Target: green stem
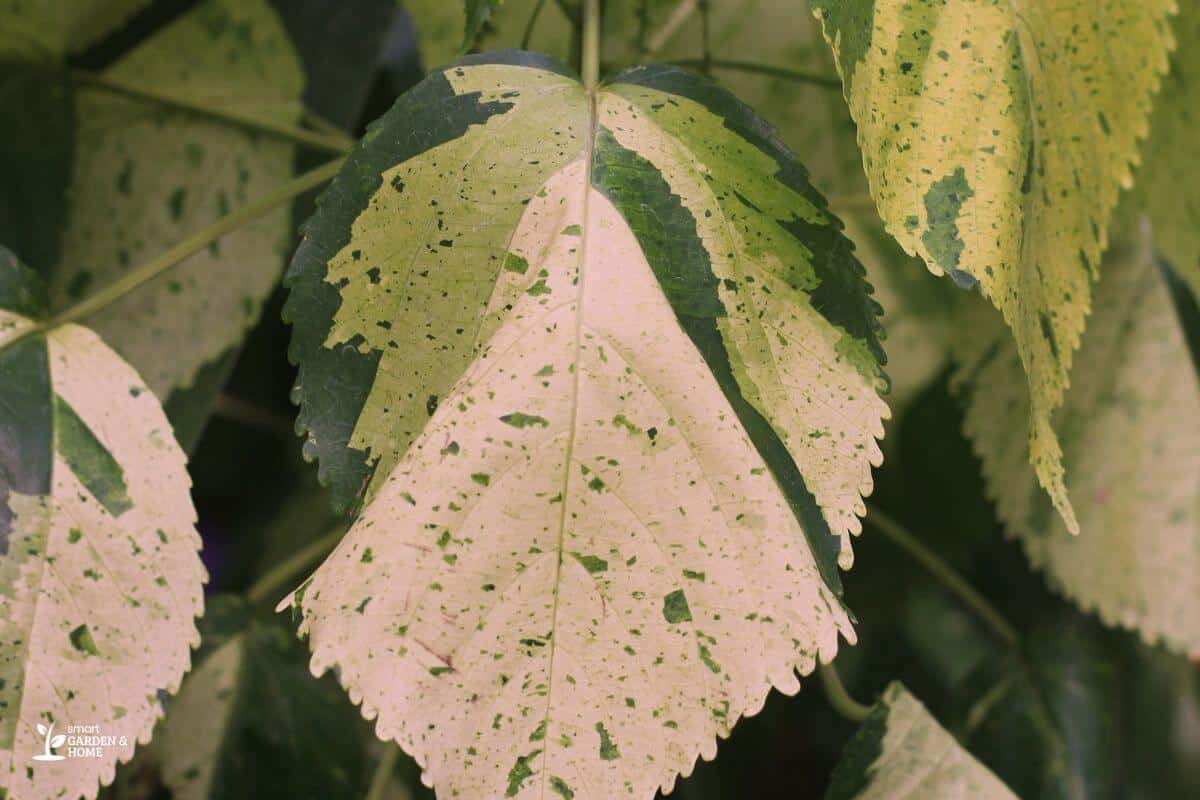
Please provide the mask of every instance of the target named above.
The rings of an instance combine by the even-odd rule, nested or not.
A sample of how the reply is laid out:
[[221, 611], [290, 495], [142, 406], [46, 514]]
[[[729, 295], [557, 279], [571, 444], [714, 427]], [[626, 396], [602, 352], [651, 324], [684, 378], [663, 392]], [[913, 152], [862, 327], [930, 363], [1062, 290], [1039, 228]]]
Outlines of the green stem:
[[835, 211], [858, 211], [875, 210], [874, 200], [868, 192], [859, 194], [837, 195], [830, 195], [826, 197], [829, 207]]
[[527, 23], [522, 37], [520, 46], [522, 50], [527, 50], [530, 42], [537, 22], [545, 5], [546, 0], [538, 0]]
[[710, 19], [710, 4], [709, 0], [699, 0], [699, 7], [701, 15], [702, 25], [702, 60], [700, 69], [703, 74], [707, 76], [711, 76], [713, 62], [711, 44]]
[[584, 85], [589, 92], [594, 92], [599, 80], [600, 4], [599, 0], [584, 0], [583, 32], [581, 73]]
[[248, 603], [254, 605], [271, 601], [291, 584], [303, 573], [309, 570], [331, 552], [345, 534], [344, 528], [340, 527], [326, 534], [302, 548], [287, 559], [262, 575], [246, 592], [245, 596]]
[[86, 317], [105, 307], [206, 247], [212, 242], [286, 203], [306, 191], [330, 180], [342, 165], [342, 159], [338, 159], [301, 175], [279, 186], [264, 197], [243, 207], [207, 226], [93, 295], [72, 306], [33, 329], [44, 330]]
[[1015, 650], [1019, 644], [1019, 634], [1011, 623], [985, 598], [948, 564], [903, 527], [900, 523], [875, 507], [869, 505], [866, 522], [889, 539], [939, 581], [971, 611], [1004, 643]]
[[825, 693], [831, 705], [837, 713], [855, 723], [860, 723], [868, 717], [871, 711], [871, 707], [858, 702], [851, 697], [834, 666], [830, 665], [819, 665], [819, 673]]
[[681, 0], [661, 28], [653, 35], [649, 39], [645, 52], [646, 57], [651, 57], [667, 45], [678, 31], [696, 11], [699, 5], [699, 0]]
[[306, 107], [303, 112], [303, 121], [310, 128], [331, 138], [345, 142], [345, 151], [351, 149], [356, 142], [340, 127], [331, 121], [326, 119], [310, 109]]
[[195, 100], [180, 97], [124, 82], [110, 76], [74, 69], [70, 73], [73, 79], [79, 83], [134, 98], [153, 102], [231, 123], [247, 128], [275, 135], [316, 149], [344, 155], [354, 143], [346, 134], [333, 135], [275, 123], [229, 109], [211, 106]]
[[635, 36], [635, 48], [639, 53], [644, 54], [647, 52], [647, 41], [649, 22], [649, 0], [638, 0], [638, 5], [636, 13], [637, 17], [637, 30]]
[[[841, 83], [838, 77], [744, 61], [723, 59], [710, 59], [707, 63], [710, 68], [745, 72], [807, 83], [831, 89], [841, 89]], [[681, 59], [668, 62], [676, 65], [704, 69], [706, 60], [702, 59]]]
[[400, 748], [393, 742], [384, 742], [385, 749], [378, 762], [367, 793], [364, 800], [383, 800], [400, 754]]
[[221, 393], [213, 404], [212, 413], [217, 416], [261, 432], [289, 441], [295, 434], [292, 419], [286, 415], [268, 409], [227, 393]]

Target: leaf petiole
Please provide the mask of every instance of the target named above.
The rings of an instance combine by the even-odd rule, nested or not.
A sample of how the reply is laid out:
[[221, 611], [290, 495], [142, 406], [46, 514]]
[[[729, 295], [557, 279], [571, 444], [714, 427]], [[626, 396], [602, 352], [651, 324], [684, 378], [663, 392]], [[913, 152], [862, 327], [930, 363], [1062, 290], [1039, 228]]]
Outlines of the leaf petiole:
[[148, 101], [232, 123], [245, 128], [275, 135], [316, 149], [338, 154], [345, 154], [354, 144], [352, 139], [339, 131], [312, 131], [301, 128], [278, 124], [230, 109], [210, 106], [197, 101], [137, 86], [109, 76], [73, 68], [69, 74], [78, 83], [134, 98]]
[[584, 11], [581, 73], [584, 85], [589, 92], [594, 92], [598, 83], [599, 75], [599, 55], [600, 17], [599, 0], [584, 0]]
[[868, 512], [865, 521], [890, 540], [946, 587], [965, 606], [971, 611], [1005, 644], [1014, 649], [1018, 646], [1020, 637], [1013, 625], [985, 598], [948, 564], [922, 543], [898, 522], [876, 507], [868, 505]]
[[246, 601], [252, 605], [275, 600], [275, 595], [285, 590], [289, 584], [295, 582], [298, 576], [318, 563], [335, 547], [345, 534], [345, 527], [339, 526], [334, 530], [313, 541], [261, 576], [245, 593]]
[[836, 669], [832, 664], [821, 664], [818, 669], [823, 688], [830, 704], [837, 713], [855, 723], [860, 723], [868, 717], [872, 710], [870, 706], [858, 702], [849, 694]]
[[341, 167], [343, 159], [337, 159], [282, 184], [265, 196], [223, 217], [189, 237], [87, 298], [29, 329], [23, 335], [7, 341], [7, 347], [28, 336], [87, 317], [104, 308], [208, 246], [212, 242], [286, 203], [306, 191], [322, 184], [331, 179]]
[[712, 69], [738, 71], [807, 83], [831, 89], [841, 89], [841, 80], [833, 76], [744, 61], [712, 58], [708, 59], [699, 58], [673, 60], [668, 63], [680, 66], [696, 68], [703, 71], [707, 67]]

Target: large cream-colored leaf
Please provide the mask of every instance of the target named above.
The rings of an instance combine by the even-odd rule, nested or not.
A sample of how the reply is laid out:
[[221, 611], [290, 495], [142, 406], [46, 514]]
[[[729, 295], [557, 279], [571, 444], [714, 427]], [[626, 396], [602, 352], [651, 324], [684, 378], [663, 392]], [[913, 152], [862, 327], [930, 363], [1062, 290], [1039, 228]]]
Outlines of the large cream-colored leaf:
[[839, 635], [854, 636], [839, 599], [836, 558], [858, 521], [886, 409], [874, 391], [881, 378], [872, 303], [858, 263], [802, 168], [751, 112], [718, 87], [680, 70], [654, 67], [622, 73], [590, 99], [580, 84], [546, 59], [512, 52], [439, 70], [408, 94], [374, 127], [325, 196], [289, 275], [303, 425], [335, 492], [363, 492], [366, 507], [338, 549], [292, 599], [313, 646], [315, 672], [333, 667], [384, 738], [397, 738], [444, 797], [649, 797], [708, 756], [740, 717], [759, 710], [771, 686], [796, 691], [796, 675], [833, 656]]
[[[111, 781], [117, 760], [128, 760], [136, 743], [147, 741], [161, 709], [159, 692], [174, 692], [189, 663], [190, 647], [199, 643], [193, 618], [202, 611], [203, 570], [184, 460], [157, 400], [134, 371], [86, 328], [67, 324], [44, 333], [34, 327], [33, 279], [0, 250], [0, 504], [0, 792], [12, 800], [95, 797], [99, 782]], [[94, 757], [72, 756], [71, 748], [83, 745], [69, 726], [99, 726], [88, 734], [115, 737]], [[54, 736], [37, 730], [51, 727], [66, 739], [58, 750], [64, 761], [35, 760]]]
[[903, 798], [938, 800], [1017, 800], [1016, 795], [954, 739], [900, 683], [893, 683], [888, 686], [847, 748], [832, 777], [826, 800], [896, 800]]
[[[76, 139], [67, 228], [62, 235], [60, 260], [51, 285], [52, 305], [63, 307], [119, 279], [131, 269], [248, 202], [259, 198], [291, 176], [294, 146], [276, 137], [258, 134], [228, 122], [126, 97], [104, 88], [80, 87], [75, 91]], [[89, 318], [86, 322], [138, 369], [152, 390], [164, 400], [172, 389], [189, 387], [199, 369], [236, 345], [257, 321], [263, 300], [279, 279], [290, 238], [289, 211], [283, 207], [234, 231], [161, 276]], [[105, 70], [104, 76], [128, 85], [279, 124], [294, 124], [300, 119], [303, 73], [285, 30], [266, 0], [207, 0]]]
[[1068, 385], [1067, 377], [1090, 304], [1091, 283], [1107, 241], [1106, 229], [1121, 186], [1129, 187], [1139, 139], [1146, 135], [1151, 98], [1165, 72], [1171, 40], [1167, 19], [1175, 0], [1042, 0], [942, 0], [817, 0], [813, 6], [835, 51], [874, 197], [887, 229], [910, 254], [920, 255], [935, 274], [949, 273], [962, 285], [977, 286], [1003, 314], [1015, 338], [1031, 392], [1030, 456], [1040, 482], [1072, 531], [1079, 529], [1063, 483], [1061, 449], [1049, 419]]
[[1110, 624], [1138, 630], [1148, 642], [1162, 641], [1174, 650], [1200, 655], [1200, 412], [1200, 384], [1184, 333], [1144, 229], [1113, 245], [1097, 285], [1094, 312], [1072, 371], [1072, 386], [1053, 421], [1062, 435], [1068, 487], [1075, 498], [1083, 535], [1073, 537], [1051, 509], [1026, 467], [1026, 444], [1011, 434], [1028, 416], [1028, 396], [1020, 379], [1021, 363], [1000, 322], [980, 303], [965, 319], [979, 334], [969, 339], [958, 379], [967, 395], [966, 429], [981, 457], [989, 489], [1009, 533], [1020, 540], [1032, 563], [1045, 571], [1051, 584]]

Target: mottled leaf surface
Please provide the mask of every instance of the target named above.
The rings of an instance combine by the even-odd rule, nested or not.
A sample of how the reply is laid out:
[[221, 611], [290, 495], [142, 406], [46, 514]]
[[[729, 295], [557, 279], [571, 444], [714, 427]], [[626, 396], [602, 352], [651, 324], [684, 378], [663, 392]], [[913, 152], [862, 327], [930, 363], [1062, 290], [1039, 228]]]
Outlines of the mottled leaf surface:
[[155, 743], [165, 783], [177, 800], [230, 800], [310, 797], [351, 800], [362, 800], [367, 784], [365, 740], [362, 720], [332, 676], [316, 679], [308, 671], [306, 652], [282, 621], [257, 619], [239, 597], [223, 595], [211, 598], [200, 628], [204, 647], [197, 657], [197, 665], [184, 681]]
[[[34, 322], [44, 308], [35, 276], [0, 249], [0, 788], [13, 800], [41, 800], [48, 797], [95, 797], [99, 781], [110, 782], [118, 758], [128, 760], [137, 741], [146, 742], [161, 711], [159, 692], [174, 692], [190, 662], [190, 648], [199, 642], [193, 618], [201, 612], [204, 575], [183, 456], [157, 400], [133, 370], [86, 328], [68, 324], [43, 333]], [[67, 725], [100, 725], [104, 734], [127, 737], [128, 744], [105, 748], [103, 758], [81, 758], [59, 763], [31, 761], [44, 747], [36, 726], [53, 722], [64, 733]]]
[[835, 51], [875, 201], [888, 230], [910, 254], [918, 254], [935, 274], [949, 274], [962, 286], [976, 286], [1003, 314], [1014, 336], [1031, 392], [1030, 456], [1040, 482], [1072, 531], [1079, 530], [1063, 481], [1061, 449], [1049, 418], [1063, 396], [1090, 303], [1091, 284], [1107, 241], [1107, 226], [1121, 187], [1129, 187], [1139, 139], [1146, 135], [1152, 96], [1166, 70], [1171, 37], [1167, 18], [1174, 0], [1049, 0], [1042, 2], [943, 0], [817, 0], [813, 6]]
[[892, 683], [887, 687], [846, 749], [831, 779], [827, 800], [893, 800], [904, 797], [921, 798], [970, 798], [974, 800], [1016, 800], [1016, 795], [964, 748], [938, 722], [900, 683]]
[[1150, 124], [1150, 136], [1143, 148], [1143, 165], [1137, 175], [1138, 198], [1153, 224], [1155, 245], [1188, 284], [1195, 297], [1200, 298], [1200, 137], [1195, 133], [1200, 122], [1200, 4], [1193, 0], [1179, 0], [1179, 14], [1172, 25], [1179, 44], [1172, 56], [1170, 73], [1164, 81]]
[[0, 5], [0, 53], [15, 53], [33, 60], [56, 60], [71, 51], [80, 50], [116, 29], [132, 15], [149, 4], [150, 0], [20, 0], [4, 0]]
[[[831, 210], [846, 224], [847, 237], [855, 244], [857, 259], [863, 263], [883, 312], [882, 321], [887, 333], [889, 391], [885, 398], [897, 418], [912, 398], [943, 368], [949, 358], [947, 320], [954, 287], [929, 283], [921, 260], [908, 256], [885, 231], [872, 204], [852, 121], [840, 93], [815, 83], [718, 67], [713, 70], [722, 84], [774, 126], [781, 141], [802, 159], [809, 170], [813, 184], [827, 197]], [[758, 63], [837, 79], [834, 56], [824, 42], [819, 21], [806, 14], [797, 15], [795, 0], [739, 0], [711, 4], [710, 40], [712, 51], [721, 56], [749, 58]], [[640, 56], [630, 45], [630, 31], [637, 30], [637, 3], [610, 6], [606, 15], [606, 57], [619, 63], [639, 60]], [[694, 58], [703, 51], [703, 26], [700, 14], [694, 14], [664, 45], [654, 57], [663, 60]], [[648, 29], [659, 30], [674, 13], [676, 2], [650, 2]]]
[[751, 112], [715, 85], [676, 69], [637, 69], [616, 77], [592, 98], [552, 61], [508, 52], [437, 71], [409, 93], [374, 127], [325, 195], [289, 272], [289, 305], [307, 449], [345, 505], [361, 493], [366, 507], [338, 549], [293, 598], [313, 647], [315, 672], [334, 666], [381, 736], [398, 739], [444, 796], [649, 797], [707, 756], [740, 716], [758, 711], [771, 685], [787, 691], [853, 631], [838, 598], [837, 553], [857, 523], [886, 409], [874, 391], [881, 378], [874, 304], [850, 248], [799, 164]]
[[[291, 176], [294, 146], [276, 136], [258, 134], [234, 124], [119, 95], [102, 88], [80, 87], [75, 91], [76, 143], [67, 225], [62, 234], [60, 261], [51, 284], [51, 304], [62, 308], [119, 279], [131, 269], [248, 202], [254, 201]], [[189, 387], [198, 370], [237, 343], [257, 320], [263, 299], [279, 278], [289, 240], [288, 211], [284, 207], [236, 230], [156, 279], [89, 318], [88, 324], [135, 366], [158, 397], [165, 398], [172, 389]], [[280, 124], [295, 124], [300, 118], [303, 74], [291, 44], [276, 15], [265, 0], [207, 0], [106, 69], [105, 76], [125, 84]]]
[[1026, 444], [1011, 434], [1028, 417], [1029, 398], [1021, 382], [1019, 357], [997, 321], [981, 303], [965, 320], [978, 333], [967, 340], [958, 378], [967, 398], [966, 430], [982, 459], [987, 485], [1009, 534], [1019, 539], [1032, 563], [1046, 572], [1050, 584], [1110, 624], [1137, 630], [1149, 642], [1161, 641], [1174, 650], [1200, 655], [1200, 505], [1195, 494], [1200, 481], [1200, 385], [1184, 333], [1145, 228], [1114, 244], [1096, 288], [1095, 310], [1073, 368], [1072, 385], [1053, 421], [1061, 434], [1070, 490], [1075, 498], [1083, 535], [1073, 537], [1049, 506], [1026, 467]]

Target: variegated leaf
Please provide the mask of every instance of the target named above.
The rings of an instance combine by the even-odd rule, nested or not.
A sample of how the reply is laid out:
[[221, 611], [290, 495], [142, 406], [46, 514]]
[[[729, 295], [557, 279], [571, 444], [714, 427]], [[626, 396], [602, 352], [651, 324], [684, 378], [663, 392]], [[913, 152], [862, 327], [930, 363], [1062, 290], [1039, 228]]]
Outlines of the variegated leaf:
[[361, 492], [366, 508], [346, 539], [294, 598], [314, 650], [314, 671], [334, 666], [381, 736], [399, 740], [445, 796], [649, 797], [707, 756], [740, 716], [757, 711], [772, 684], [786, 691], [854, 632], [838, 599], [837, 538], [856, 530], [886, 409], [874, 391], [881, 378], [874, 304], [850, 248], [801, 167], [751, 111], [709, 82], [673, 68], [634, 69], [615, 78], [593, 96], [553, 63], [524, 53], [467, 59], [427, 78], [377, 123], [326, 194], [288, 276], [306, 444], [344, 504]]
[[1060, 445], [1049, 421], [1067, 386], [1067, 375], [1089, 311], [1091, 284], [1107, 241], [1106, 229], [1121, 186], [1129, 187], [1139, 139], [1145, 136], [1152, 95], [1158, 86], [1172, 41], [1167, 19], [1175, 0], [1048, 0], [1030, 3], [1005, 0], [817, 0], [813, 3], [837, 58], [875, 201], [887, 228], [909, 253], [920, 255], [935, 274], [949, 273], [962, 286], [976, 286], [1003, 313], [1016, 341], [1031, 393], [1030, 454], [1035, 472], [1071, 531], [1079, 530], [1064, 484]]
[[[295, 145], [230, 123], [120, 95], [104, 88], [82, 86], [75, 89], [75, 150], [67, 222], [51, 286], [51, 305], [62, 308], [119, 279], [131, 269], [248, 202], [255, 200], [291, 176]], [[178, 266], [89, 318], [86, 322], [137, 368], [149, 387], [164, 401], [172, 390], [190, 387], [198, 370], [236, 345], [257, 320], [265, 297], [278, 280], [290, 240], [289, 211], [283, 207], [219, 239]], [[288, 36], [267, 0], [206, 0], [107, 69], [104, 76], [139, 89], [155, 91], [278, 124], [294, 124], [300, 119], [303, 73]]]
[[0, 18], [5, 22], [0, 28], [0, 54], [16, 53], [38, 60], [55, 60], [89, 45], [116, 29], [132, 15], [149, 4], [150, 0], [11, 0], [3, 0], [0, 4]]
[[1143, 148], [1144, 163], [1137, 176], [1138, 197], [1153, 224], [1155, 245], [1189, 285], [1195, 297], [1200, 298], [1200, 137], [1196, 133], [1200, 118], [1200, 3], [1195, 0], [1178, 0], [1180, 12], [1173, 26], [1179, 45], [1173, 54], [1170, 73], [1165, 81], [1151, 120], [1150, 135]]
[[988, 486], [1009, 533], [1020, 540], [1033, 565], [1045, 570], [1051, 584], [1109, 624], [1135, 629], [1149, 642], [1162, 641], [1174, 650], [1200, 655], [1200, 506], [1196, 494], [1200, 481], [1200, 384], [1180, 321], [1144, 230], [1115, 245], [1103, 265], [1104, 273], [1097, 285], [1094, 313], [1072, 370], [1072, 386], [1053, 421], [1062, 435], [1068, 487], [1076, 498], [1083, 536], [1071, 536], [1026, 470], [1026, 444], [1010, 435], [1028, 416], [1029, 399], [1020, 379], [1021, 363], [1000, 322], [980, 303], [965, 324], [978, 333], [966, 340], [958, 381], [967, 398], [966, 430], [981, 457]]
[[[204, 570], [198, 557], [199, 540], [183, 457], [157, 400], [133, 370], [86, 328], [69, 324], [43, 331], [35, 321], [42, 311], [36, 277], [0, 249], [0, 792], [12, 800], [95, 797], [99, 782], [111, 781], [117, 760], [128, 760], [137, 741], [146, 742], [161, 711], [159, 692], [174, 692], [189, 663], [190, 647], [199, 643], [193, 618], [201, 612]], [[104, 746], [100, 757], [72, 758], [60, 763], [32, 760], [45, 745], [36, 728], [43, 723], [69, 735], [69, 725], [98, 725], [99, 734], [126, 738], [126, 743]]]
[[955, 740], [900, 683], [892, 683], [886, 689], [850, 743], [834, 772], [825, 800], [893, 800], [906, 797], [935, 799], [961, 798], [973, 800], [1017, 800], [1017, 796]]
[[[884, 230], [868, 194], [868, 187], [850, 116], [840, 93], [818, 83], [724, 68], [718, 64], [713, 70], [726, 88], [761, 114], [777, 131], [783, 143], [803, 158], [811, 173], [812, 183], [826, 195], [831, 209], [845, 224], [884, 311], [882, 319], [888, 335], [890, 389], [886, 397], [894, 414], [899, 416], [911, 398], [943, 369], [949, 359], [948, 321], [954, 287], [928, 282], [921, 260], [907, 256]], [[749, 52], [756, 63], [837, 79], [833, 54], [823, 41], [820, 23], [808, 14], [796, 15], [796, 0], [735, 0], [711, 4], [709, 39], [713, 53], [732, 56]], [[610, 5], [607, 14], [606, 56], [619, 63], [640, 58], [630, 45], [630, 31], [637, 29], [638, 3]], [[700, 14], [696, 13], [667, 40], [655, 57], [667, 60], [693, 58], [703, 52], [704, 28]], [[677, 7], [677, 2], [649, 2], [649, 30], [664, 29]]]

